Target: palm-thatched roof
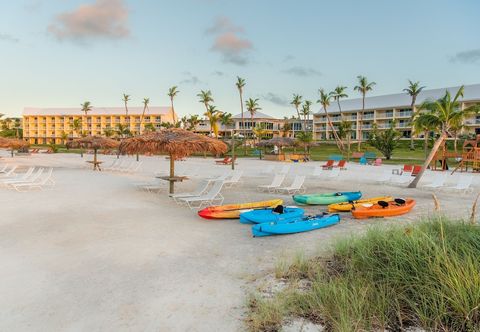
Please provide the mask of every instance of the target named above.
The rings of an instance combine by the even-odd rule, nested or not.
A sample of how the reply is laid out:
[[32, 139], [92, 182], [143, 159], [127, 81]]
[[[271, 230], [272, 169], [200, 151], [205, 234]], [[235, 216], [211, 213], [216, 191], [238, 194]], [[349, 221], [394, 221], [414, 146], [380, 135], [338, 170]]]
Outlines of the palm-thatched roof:
[[25, 148], [29, 146], [29, 143], [25, 141], [20, 139], [12, 138], [0, 137], [0, 148], [20, 149]]
[[216, 154], [226, 153], [227, 149], [226, 144], [217, 139], [194, 133], [183, 129], [176, 128], [172, 128], [148, 133], [134, 137], [125, 139], [121, 142], [120, 147], [121, 153], [133, 154], [138, 153], [142, 154], [147, 153], [165, 153], [177, 157], [185, 157], [193, 153], [200, 152], [210, 152]]
[[276, 146], [280, 147], [287, 146], [292, 146], [297, 145], [297, 141], [295, 139], [287, 137], [275, 137], [273, 138], [268, 140], [262, 141], [256, 145], [261, 146]]
[[98, 149], [110, 149], [117, 148], [120, 144], [119, 142], [113, 139], [103, 137], [93, 136], [87, 136], [70, 141], [66, 144], [68, 148], [84, 148], [97, 150]]

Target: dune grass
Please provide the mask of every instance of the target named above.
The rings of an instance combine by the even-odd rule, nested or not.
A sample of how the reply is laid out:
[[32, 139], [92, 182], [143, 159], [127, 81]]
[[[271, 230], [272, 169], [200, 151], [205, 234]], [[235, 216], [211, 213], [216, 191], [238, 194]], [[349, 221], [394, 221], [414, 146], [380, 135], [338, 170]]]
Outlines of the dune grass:
[[[269, 299], [255, 298], [254, 305], [250, 305], [250, 314], [247, 322], [252, 331], [276, 331], [288, 317], [302, 317], [324, 325], [329, 331], [346, 331], [399, 330], [413, 326], [432, 331], [480, 331], [480, 227], [459, 221], [450, 221], [441, 216], [404, 227], [394, 227], [386, 229], [374, 228], [362, 236], [347, 239], [336, 243], [330, 256], [323, 258], [306, 259], [298, 256], [289, 268], [281, 267], [275, 271], [276, 277], [292, 280], [309, 279], [312, 285], [307, 289], [289, 289]], [[267, 323], [270, 317], [275, 317], [274, 324]]]

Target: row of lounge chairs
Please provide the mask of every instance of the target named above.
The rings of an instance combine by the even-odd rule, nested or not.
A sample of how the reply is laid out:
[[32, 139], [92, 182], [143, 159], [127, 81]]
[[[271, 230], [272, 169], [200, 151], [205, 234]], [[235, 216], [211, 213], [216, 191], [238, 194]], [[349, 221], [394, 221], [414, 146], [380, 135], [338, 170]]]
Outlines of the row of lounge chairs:
[[285, 179], [286, 174], [279, 173], [275, 175], [273, 179], [271, 184], [267, 185], [261, 185], [256, 188], [261, 191], [266, 191], [270, 193], [275, 193], [273, 192], [282, 193], [286, 193], [290, 194], [301, 193], [305, 192], [304, 182], [306, 177], [302, 175], [297, 175], [289, 186], [281, 186]]
[[143, 163], [142, 161], [130, 161], [127, 159], [114, 159], [113, 162], [106, 166], [103, 166], [102, 169], [103, 170], [115, 172], [128, 173], [134, 173], [140, 170], [141, 167]]
[[34, 167], [29, 167], [25, 173], [17, 173], [18, 166], [15, 165], [10, 167], [6, 166], [0, 169], [0, 187], [11, 189], [21, 192], [33, 190], [41, 190], [52, 187], [55, 183], [53, 179], [53, 168], [46, 169], [41, 167], [38, 168]]

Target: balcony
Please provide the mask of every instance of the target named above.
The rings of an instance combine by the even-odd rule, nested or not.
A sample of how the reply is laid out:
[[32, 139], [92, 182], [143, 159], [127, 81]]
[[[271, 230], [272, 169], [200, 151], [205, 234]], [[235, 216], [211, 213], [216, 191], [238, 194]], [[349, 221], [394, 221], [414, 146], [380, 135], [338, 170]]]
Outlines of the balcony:
[[365, 120], [372, 119], [374, 118], [374, 115], [372, 114], [367, 114], [363, 116], [364, 121]]
[[397, 117], [410, 117], [412, 116], [412, 112], [410, 111], [406, 112], [399, 112], [397, 113]]
[[410, 127], [410, 123], [398, 123], [397, 126], [397, 128], [406, 128]]
[[362, 129], [365, 129], [363, 130], [368, 129], [372, 129], [372, 125], [370, 124], [366, 125], [362, 125]]

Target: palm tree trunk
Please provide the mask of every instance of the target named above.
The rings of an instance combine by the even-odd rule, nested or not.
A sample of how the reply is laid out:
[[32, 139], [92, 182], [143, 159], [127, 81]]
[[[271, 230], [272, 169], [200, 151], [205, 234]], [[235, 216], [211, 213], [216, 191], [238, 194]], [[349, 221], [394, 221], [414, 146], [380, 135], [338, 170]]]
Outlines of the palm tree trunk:
[[[411, 126], [411, 131], [410, 136], [411, 134], [410, 141], [410, 150], [414, 150], [415, 149], [413, 135], [413, 123]], [[415, 100], [412, 100], [411, 109], [412, 107], [412, 114], [415, 114]]]
[[350, 137], [351, 139], [350, 135], [351, 135], [349, 131], [347, 134], [347, 162], [351, 161], [350, 160], [349, 157], [350, 159], [350, 152], [351, 148]]
[[246, 137], [244, 115], [243, 100], [243, 96], [242, 91], [239, 90], [240, 101], [241, 105], [241, 116], [242, 132], [243, 138], [244, 156], [248, 155], [247, 154]]
[[173, 97], [171, 97], [171, 102], [172, 116], [172, 120], [174, 125], [176, 124], [175, 115], [174, 108]]
[[362, 103], [362, 112], [359, 117], [358, 126], [358, 131], [359, 137], [357, 137], [358, 144], [357, 149], [358, 153], [359, 152], [361, 151], [362, 135], [362, 123], [363, 115], [365, 108], [365, 94], [363, 94]]
[[457, 152], [457, 147], [458, 137], [457, 133], [455, 130], [454, 137], [454, 151], [456, 155], [458, 151]]
[[333, 123], [332, 123], [327, 111], [326, 111], [325, 107], [324, 110], [326, 115], [327, 121], [333, 133], [337, 146], [341, 152], [342, 151], [344, 150], [343, 142], [341, 142], [340, 138], [339, 138], [337, 133], [333, 126]]
[[425, 170], [427, 169], [437, 152], [441, 145], [447, 137], [447, 133], [443, 131], [439, 138], [436, 141], [430, 153], [424, 163], [422, 168], [418, 174], [413, 181], [409, 184], [408, 188], [416, 188], [418, 183], [423, 175]]
[[174, 167], [174, 161], [175, 163], [174, 157], [171, 153], [170, 155], [170, 170], [169, 189], [169, 193], [172, 194], [174, 193], [174, 184], [173, 177], [175, 176]]
[[425, 131], [424, 134], [424, 153], [426, 159], [428, 156], [428, 143], [429, 135], [429, 131]]

